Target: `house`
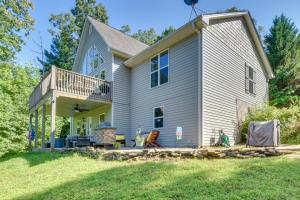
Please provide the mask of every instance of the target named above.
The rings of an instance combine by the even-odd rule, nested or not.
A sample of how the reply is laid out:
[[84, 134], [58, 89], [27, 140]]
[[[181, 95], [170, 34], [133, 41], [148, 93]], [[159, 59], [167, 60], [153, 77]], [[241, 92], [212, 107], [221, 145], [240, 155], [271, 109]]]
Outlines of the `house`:
[[[133, 139], [138, 127], [145, 131], [157, 129], [161, 132], [158, 142], [165, 147], [191, 147], [208, 146], [214, 144], [218, 137], [218, 131], [222, 129], [230, 138], [231, 145], [238, 140], [238, 126], [250, 107], [263, 105], [268, 99], [268, 81], [274, 76], [252, 19], [249, 12], [205, 14], [197, 17], [181, 27], [175, 32], [150, 47], [123, 33], [90, 17], [86, 19], [72, 72], [53, 67], [34, 90], [30, 98], [31, 122], [34, 112], [36, 121], [40, 109], [44, 115], [51, 112], [51, 140], [53, 145], [55, 129], [55, 115], [70, 117], [71, 125], [70, 134], [81, 134], [92, 135], [97, 125], [103, 122], [110, 122], [113, 127], [117, 128], [117, 134], [125, 134], [127, 140]], [[182, 127], [182, 140], [176, 140], [176, 127]], [[41, 138], [44, 145], [44, 127]]]

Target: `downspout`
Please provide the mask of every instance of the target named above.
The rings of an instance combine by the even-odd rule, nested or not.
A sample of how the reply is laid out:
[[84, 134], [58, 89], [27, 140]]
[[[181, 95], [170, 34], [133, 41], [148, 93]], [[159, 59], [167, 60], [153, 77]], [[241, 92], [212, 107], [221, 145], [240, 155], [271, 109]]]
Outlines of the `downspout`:
[[195, 23], [199, 20], [196, 20], [191, 23], [193, 28], [197, 34], [198, 38], [198, 46], [197, 44], [198, 50], [198, 85], [197, 89], [198, 97], [197, 109], [198, 117], [198, 147], [203, 147], [203, 100], [202, 96], [203, 92], [203, 87], [202, 68], [202, 45], [201, 28]]

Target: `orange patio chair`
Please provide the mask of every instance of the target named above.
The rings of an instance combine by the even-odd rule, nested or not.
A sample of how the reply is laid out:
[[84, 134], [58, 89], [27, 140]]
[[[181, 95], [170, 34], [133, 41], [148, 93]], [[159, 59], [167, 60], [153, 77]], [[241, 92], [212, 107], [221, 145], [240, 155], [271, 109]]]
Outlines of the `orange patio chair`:
[[152, 130], [149, 134], [145, 139], [144, 147], [161, 147], [157, 142], [157, 138], [159, 137], [160, 131], [156, 130]]

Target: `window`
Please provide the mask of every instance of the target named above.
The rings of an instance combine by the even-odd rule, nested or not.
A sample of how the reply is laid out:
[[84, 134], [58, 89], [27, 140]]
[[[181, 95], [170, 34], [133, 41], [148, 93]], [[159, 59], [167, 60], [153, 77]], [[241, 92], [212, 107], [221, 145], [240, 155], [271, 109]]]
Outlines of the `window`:
[[254, 95], [256, 94], [256, 74], [255, 70], [251, 67], [247, 65], [245, 65], [245, 88], [246, 92]]
[[159, 108], [154, 108], [154, 128], [162, 128], [163, 126], [163, 121], [164, 111], [163, 107], [157, 107]]
[[106, 80], [105, 79], [106, 77], [105, 70], [102, 70], [100, 73], [100, 79]]
[[99, 115], [99, 122], [100, 124], [104, 122], [105, 122], [105, 114], [103, 113]]
[[83, 74], [85, 74], [87, 75], [91, 73], [91, 70], [96, 68], [100, 66], [105, 62], [100, 54], [100, 53], [96, 47], [97, 46], [92, 46], [87, 52], [85, 56], [84, 62], [83, 65]]
[[151, 76], [150, 74], [151, 82], [151, 88], [161, 85], [168, 82], [169, 76], [169, 51], [167, 50], [159, 54], [152, 58], [150, 62], [151, 68]]

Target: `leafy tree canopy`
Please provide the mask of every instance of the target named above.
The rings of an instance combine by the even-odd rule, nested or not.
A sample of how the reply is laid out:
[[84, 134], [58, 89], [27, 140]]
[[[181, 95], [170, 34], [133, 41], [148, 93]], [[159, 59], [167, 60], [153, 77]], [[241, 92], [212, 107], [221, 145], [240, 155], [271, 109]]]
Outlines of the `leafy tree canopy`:
[[297, 75], [299, 72], [299, 66], [297, 66], [297, 54], [299, 50], [299, 38], [298, 31], [293, 22], [283, 14], [275, 17], [274, 21], [269, 33], [265, 37], [265, 45], [268, 57], [274, 72], [275, 72], [275, 78], [270, 81], [270, 93], [271, 103], [278, 106], [284, 106], [292, 104], [296, 102], [300, 102], [299, 96], [295, 95], [298, 87], [297, 81]]
[[166, 37], [170, 34], [176, 31], [176, 28], [172, 27], [174, 26], [169, 26], [169, 27], [163, 30], [160, 36], [157, 37], [157, 41], [158, 41]]
[[129, 25], [123, 25], [120, 30], [122, 32], [126, 34], [129, 34], [131, 31], [131, 29]]
[[29, 66], [22, 67], [17, 65], [10, 64], [4, 63], [0, 63], [0, 117], [0, 154], [10, 151], [17, 151], [21, 150], [25, 148], [27, 144], [28, 124], [29, 111], [28, 110], [28, 102], [29, 96], [33, 89], [37, 84], [39, 80], [39, 73], [36, 68]]
[[276, 16], [270, 29], [270, 33], [265, 36], [265, 42], [269, 60], [271, 64], [273, 69], [276, 70], [280, 66], [287, 67], [287, 68], [291, 65], [295, 65], [296, 61], [297, 51], [299, 47], [299, 43], [298, 30], [293, 22], [289, 18], [282, 14], [280, 16]]
[[160, 35], [157, 35], [154, 29], [155, 28], [151, 28], [147, 30], [138, 30], [136, 34], [135, 32], [132, 36], [138, 40], [145, 43], [149, 45], [151, 45], [162, 39], [166, 37], [171, 33], [175, 32], [177, 30], [172, 26], [167, 27], [169, 28], [164, 29]]
[[33, 28], [34, 21], [29, 12], [30, 9], [33, 9], [33, 3], [29, 0], [0, 0], [0, 39], [1, 37], [0, 44], [0, 61], [8, 61], [14, 58], [15, 54], [21, 50], [21, 46], [25, 43], [22, 37], [22, 34], [28, 35]]
[[155, 43], [157, 39], [158, 36], [155, 31], [154, 28], [151, 28], [147, 30], [143, 30], [139, 29], [136, 33], [135, 32], [132, 36], [138, 40], [146, 44], [151, 45]]

